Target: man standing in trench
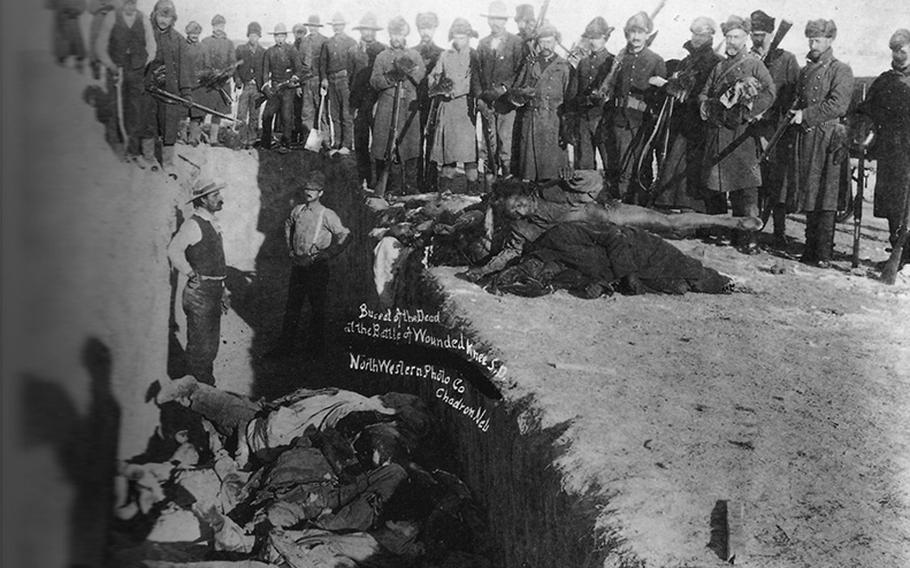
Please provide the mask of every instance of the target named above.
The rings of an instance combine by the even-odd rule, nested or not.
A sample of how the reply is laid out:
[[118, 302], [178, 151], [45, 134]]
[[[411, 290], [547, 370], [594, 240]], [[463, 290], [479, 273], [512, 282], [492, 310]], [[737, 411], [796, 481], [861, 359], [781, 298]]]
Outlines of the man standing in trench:
[[219, 350], [221, 317], [226, 312], [229, 305], [229, 295], [225, 287], [226, 267], [222, 231], [214, 215], [224, 207], [221, 192], [226, 184], [201, 178], [194, 185], [192, 192], [193, 213], [181, 226], [168, 245], [168, 257], [173, 267], [187, 279], [182, 296], [182, 303], [187, 321], [186, 358], [189, 372], [200, 382], [214, 385], [213, 364]]

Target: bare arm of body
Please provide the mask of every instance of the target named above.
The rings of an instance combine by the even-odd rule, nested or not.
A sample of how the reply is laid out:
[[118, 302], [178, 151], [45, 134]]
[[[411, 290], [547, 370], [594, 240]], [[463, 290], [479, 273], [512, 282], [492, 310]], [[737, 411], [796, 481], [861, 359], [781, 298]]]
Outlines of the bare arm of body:
[[613, 202], [608, 207], [595, 203], [589, 203], [584, 206], [571, 210], [562, 221], [582, 221], [592, 223], [610, 223], [623, 226], [640, 228], [664, 235], [670, 235], [689, 230], [717, 227], [754, 231], [761, 227], [761, 220], [755, 217], [731, 217], [724, 215], [713, 215], [691, 212], [667, 214], [640, 206]]

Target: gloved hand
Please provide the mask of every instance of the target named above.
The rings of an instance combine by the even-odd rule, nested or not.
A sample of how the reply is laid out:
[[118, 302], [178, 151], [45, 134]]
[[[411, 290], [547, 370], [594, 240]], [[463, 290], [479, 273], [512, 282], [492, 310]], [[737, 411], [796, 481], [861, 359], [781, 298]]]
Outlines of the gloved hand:
[[151, 73], [152, 84], [160, 88], [164, 88], [166, 83], [167, 69], [165, 65], [161, 64], [154, 68]]
[[403, 55], [396, 58], [393, 62], [393, 68], [406, 76], [410, 74], [418, 65], [410, 57]]
[[429, 89], [428, 95], [429, 97], [440, 96], [447, 99], [452, 99], [453, 81], [447, 77], [441, 77], [437, 83]]
[[408, 74], [395, 67], [384, 73], [385, 75], [390, 82], [395, 83], [406, 81], [408, 78]]

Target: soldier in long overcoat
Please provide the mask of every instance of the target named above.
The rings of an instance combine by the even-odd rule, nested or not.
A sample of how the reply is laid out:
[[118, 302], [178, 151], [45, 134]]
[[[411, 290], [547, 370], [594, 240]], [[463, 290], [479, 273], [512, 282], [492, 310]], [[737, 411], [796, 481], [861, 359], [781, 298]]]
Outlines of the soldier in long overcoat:
[[[415, 48], [424, 60], [427, 76], [418, 86], [418, 99], [420, 118], [420, 133], [425, 133], [430, 111], [431, 101], [428, 93], [429, 89], [428, 78], [444, 49], [436, 45], [433, 39], [439, 24], [438, 16], [433, 12], [417, 13], [416, 20], [416, 27], [421, 40]], [[421, 180], [427, 191], [437, 190], [437, 172], [435, 166], [431, 163], [428, 171], [422, 171]], [[421, 154], [421, 167], [426, 165], [426, 155]], [[424, 144], [430, 144], [432, 140], [423, 140]], [[421, 150], [426, 151], [422, 143]]]
[[[219, 14], [214, 16], [211, 22], [212, 28], [212, 35], [203, 39], [201, 43], [203, 52], [203, 77], [209, 76], [226, 75], [224, 79], [209, 87], [201, 89], [206, 93], [205, 98], [208, 107], [224, 114], [230, 114], [232, 103], [230, 94], [233, 90], [230, 83], [236, 61], [236, 55], [234, 43], [225, 34], [226, 19]], [[217, 145], [221, 118], [213, 115], [210, 120], [211, 126], [209, 137], [211, 145]]]
[[[765, 145], [780, 126], [790, 119], [788, 114], [793, 102], [800, 68], [794, 54], [778, 47], [770, 51], [770, 34], [775, 30], [775, 19], [760, 10], [751, 13], [753, 53], [763, 60], [775, 83], [776, 97], [772, 106], [753, 127]], [[787, 241], [785, 232], [787, 191], [783, 183], [783, 175], [788, 159], [784, 145], [780, 144], [762, 164], [762, 184], [760, 195], [766, 207], [771, 207], [775, 247], [786, 247]]]
[[846, 130], [841, 121], [848, 111], [852, 100], [854, 82], [851, 68], [834, 57], [831, 46], [838, 29], [833, 21], [820, 19], [808, 22], [805, 32], [810, 48], [807, 65], [802, 69], [797, 83], [795, 111], [791, 121], [798, 128], [790, 128], [794, 135], [787, 141], [790, 157], [785, 180], [788, 191], [787, 206], [790, 211], [806, 213], [805, 246], [801, 261], [823, 267], [829, 266], [832, 257], [836, 213], [842, 200], [841, 161], [847, 158], [844, 149]]
[[[873, 213], [875, 217], [887, 219], [892, 245], [896, 242], [902, 225], [906, 224], [910, 207], [907, 201], [910, 190], [910, 30], [900, 28], [890, 37], [889, 46], [892, 52], [892, 68], [883, 73], [872, 83], [865, 101], [858, 108], [858, 113], [872, 121], [875, 134], [868, 155], [877, 161], [876, 181], [874, 194]], [[910, 247], [904, 247], [904, 260], [910, 259]]]
[[[754, 217], [758, 215], [758, 190], [762, 182], [759, 160], [760, 148], [749, 130], [751, 122], [773, 104], [775, 93], [774, 83], [767, 69], [759, 59], [748, 52], [748, 43], [751, 26], [750, 20], [731, 15], [721, 28], [725, 35], [726, 57], [711, 72], [699, 97], [701, 117], [708, 122], [703, 173], [703, 181], [707, 190], [729, 195], [733, 217]], [[734, 245], [742, 246], [744, 252], [751, 254], [758, 251], [754, 233], [739, 231], [734, 234]], [[719, 213], [710, 209], [707, 213]]]
[[577, 84], [574, 70], [565, 59], [557, 55], [554, 50], [559, 37], [555, 27], [545, 24], [537, 31], [539, 52], [530, 64], [527, 83], [523, 86], [533, 91], [522, 120], [521, 144], [519, 158], [519, 168], [521, 177], [532, 181], [554, 179], [558, 178], [560, 173], [570, 166], [567, 152], [568, 134], [563, 120], [566, 109], [564, 103], [574, 98]]
[[350, 102], [354, 112], [354, 145], [360, 181], [364, 179], [371, 188], [374, 183], [374, 173], [370, 150], [370, 135], [373, 123], [373, 111], [378, 95], [377, 91], [370, 84], [375, 58], [388, 47], [376, 39], [376, 32], [381, 29], [377, 22], [376, 16], [367, 12], [353, 29], [359, 31], [361, 38], [358, 43], [353, 76], [350, 89]]
[[[393, 163], [385, 163], [390, 129], [394, 128], [398, 140], [397, 157], [404, 169], [403, 190], [411, 192], [417, 189], [418, 160], [420, 155], [420, 142], [419, 121], [416, 117], [417, 103], [416, 85], [423, 79], [425, 72], [423, 60], [415, 49], [406, 47], [406, 38], [410, 30], [408, 23], [401, 16], [390, 20], [388, 27], [390, 46], [376, 57], [370, 83], [379, 93], [373, 122], [371, 154], [377, 162], [377, 172], [386, 167], [392, 167]], [[397, 83], [401, 84], [398, 120], [396, 124], [392, 124], [395, 89]]]
[[439, 181], [439, 191], [453, 190], [457, 163], [463, 164], [467, 183], [466, 192], [476, 193], [478, 177], [475, 120], [475, 100], [480, 92], [477, 69], [478, 63], [476, 53], [470, 46], [470, 38], [478, 36], [466, 19], [458, 18], [453, 22], [449, 32], [452, 48], [442, 52], [428, 76], [428, 83], [433, 92], [446, 91], [440, 97], [437, 120], [432, 148], [431, 160], [442, 167]]
[[[157, 0], [151, 15], [156, 45], [155, 59], [147, 66], [146, 82], [174, 94], [191, 97], [191, 91], [196, 82], [194, 70], [188, 55], [186, 39], [173, 27], [178, 17], [172, 0]], [[162, 166], [172, 176], [176, 175], [174, 168], [175, 151], [173, 146], [176, 142], [181, 119], [186, 117], [187, 109], [181, 105], [169, 104], [146, 93], [143, 104], [143, 124], [141, 131], [142, 158], [139, 162], [140, 166], [158, 168], [155, 156], [155, 142], [158, 137], [162, 137]]]
[[722, 59], [713, 49], [713, 38], [716, 31], [716, 24], [711, 18], [697, 17], [690, 26], [691, 38], [682, 46], [689, 53], [678, 65], [665, 86], [668, 96], [676, 97], [669, 125], [670, 129], [669, 148], [660, 177], [660, 182], [654, 204], [662, 207], [688, 209], [702, 212], [706, 211], [705, 198], [710, 196], [704, 191], [701, 171], [705, 145], [706, 127], [700, 116], [698, 95], [703, 89], [711, 72]]
[[614, 57], [606, 48], [606, 43], [613, 30], [602, 17], [597, 16], [587, 25], [582, 37], [588, 41], [591, 47], [590, 53], [581, 59], [577, 68], [577, 96], [571, 107], [576, 116], [577, 133], [575, 133], [575, 169], [588, 170], [596, 168], [596, 154], [600, 155], [603, 165], [607, 164], [606, 148], [602, 122], [604, 102], [597, 92], [598, 88], [612, 68]]

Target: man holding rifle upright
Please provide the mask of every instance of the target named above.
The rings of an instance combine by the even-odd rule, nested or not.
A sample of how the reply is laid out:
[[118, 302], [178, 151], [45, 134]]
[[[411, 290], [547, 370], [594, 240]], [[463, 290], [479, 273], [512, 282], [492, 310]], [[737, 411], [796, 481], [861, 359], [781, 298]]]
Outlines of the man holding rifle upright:
[[824, 268], [829, 267], [832, 259], [835, 224], [841, 190], [840, 161], [848, 158], [844, 144], [846, 132], [841, 120], [846, 114], [852, 101], [854, 79], [851, 68], [834, 57], [831, 46], [837, 34], [836, 24], [831, 20], [818, 19], [809, 21], [805, 30], [809, 45], [808, 63], [801, 71], [797, 84], [795, 105], [791, 120], [795, 130], [785, 182], [788, 188], [788, 207], [806, 214], [805, 247], [800, 262]]
[[[908, 195], [910, 191], [910, 29], [899, 29], [891, 36], [889, 44], [892, 54], [891, 69], [883, 73], [872, 83], [865, 102], [859, 106], [858, 113], [872, 121], [875, 131], [869, 157], [877, 160], [877, 172], [873, 208], [873, 216], [887, 219], [892, 247], [896, 245], [902, 230], [906, 230], [908, 219]], [[903, 255], [895, 269], [910, 260], [910, 246], [904, 246]]]
[[[778, 47], [791, 24], [784, 20], [779, 23], [777, 32], [771, 40], [771, 35], [775, 29], [775, 20], [760, 9], [750, 15], [752, 29], [751, 36], [753, 44], [751, 53], [759, 57], [767, 68], [774, 82], [776, 93], [776, 98], [773, 104], [764, 114], [754, 128], [766, 146], [774, 133], [784, 122], [789, 120], [787, 114], [792, 105], [800, 69], [795, 55]], [[774, 247], [786, 248], [787, 242], [785, 230], [786, 214], [786, 191], [783, 187], [783, 171], [787, 160], [784, 148], [781, 144], [772, 150], [761, 165], [762, 183], [760, 190], [761, 200], [764, 204], [763, 218], [769, 212], [772, 216], [774, 241]]]

